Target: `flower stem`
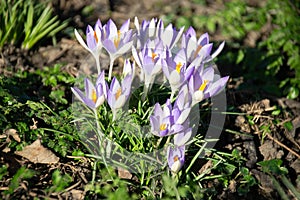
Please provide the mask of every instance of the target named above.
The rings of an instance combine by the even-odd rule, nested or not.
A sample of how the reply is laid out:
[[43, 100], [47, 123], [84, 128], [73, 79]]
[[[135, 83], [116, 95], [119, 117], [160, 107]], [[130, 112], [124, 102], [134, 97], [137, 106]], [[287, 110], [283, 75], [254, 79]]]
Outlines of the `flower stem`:
[[94, 187], [94, 184], [96, 176], [97, 162], [97, 160], [95, 160], [93, 164], [92, 178], [92, 181], [91, 182]]
[[99, 142], [99, 145], [102, 150], [103, 135], [101, 131], [100, 125], [99, 122], [98, 114], [96, 109], [94, 109], [94, 114], [96, 122], [97, 130], [97, 134]]
[[99, 57], [96, 58], [95, 56], [96, 63], [98, 75], [100, 75], [101, 71], [101, 69]]
[[105, 151], [104, 146], [105, 146], [104, 141], [104, 136], [102, 132], [101, 133], [101, 128], [99, 122], [98, 114], [96, 109], [94, 109], [94, 113], [96, 122], [97, 130], [96, 132], [99, 144], [100, 152], [102, 159], [106, 167], [107, 167], [107, 164], [106, 159], [104, 155], [105, 155]]
[[[112, 142], [113, 134], [113, 130], [111, 129], [110, 131], [109, 138], [106, 150], [106, 157], [110, 157], [112, 149]], [[116, 114], [117, 112], [116, 110], [112, 110], [113, 114], [112, 123], [114, 122], [116, 118]]]
[[145, 83], [144, 86], [143, 90], [142, 101], [144, 102], [148, 93], [149, 85]]
[[114, 61], [116, 59], [112, 58], [111, 57], [110, 62], [109, 73], [108, 77], [108, 81], [110, 81], [112, 76], [112, 73]]

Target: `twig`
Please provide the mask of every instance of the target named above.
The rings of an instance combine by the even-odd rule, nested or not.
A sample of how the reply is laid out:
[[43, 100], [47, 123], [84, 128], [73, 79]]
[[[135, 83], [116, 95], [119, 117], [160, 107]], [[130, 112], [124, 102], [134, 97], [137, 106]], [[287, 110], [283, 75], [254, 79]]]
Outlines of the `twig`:
[[268, 139], [270, 139], [277, 143], [279, 145], [287, 150], [293, 154], [300, 159], [300, 155], [293, 150], [288, 147], [276, 139], [272, 137], [268, 132], [266, 135], [270, 138]]
[[80, 182], [82, 181], [78, 181], [78, 182], [71, 186], [65, 189], [64, 192], [71, 190], [75, 188], [82, 183]]

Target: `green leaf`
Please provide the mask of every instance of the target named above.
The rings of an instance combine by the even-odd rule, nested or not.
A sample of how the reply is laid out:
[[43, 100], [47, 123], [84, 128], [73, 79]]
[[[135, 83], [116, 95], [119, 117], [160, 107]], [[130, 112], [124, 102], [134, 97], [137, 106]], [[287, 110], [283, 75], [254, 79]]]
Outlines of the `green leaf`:
[[275, 116], [279, 115], [281, 112], [281, 110], [279, 109], [277, 109], [273, 111], [272, 112], [271, 114]]
[[295, 87], [294, 88], [293, 86], [289, 88], [287, 98], [290, 99], [294, 99], [298, 97], [299, 95], [299, 89]]
[[243, 61], [243, 60], [245, 56], [244, 52], [242, 51], [244, 50], [239, 50], [238, 52], [238, 56], [236, 62], [236, 64], [238, 64]]
[[293, 129], [293, 123], [290, 121], [284, 123], [284, 127], [289, 131], [292, 131]]
[[288, 171], [285, 167], [281, 167], [281, 165], [283, 162], [282, 160], [276, 159], [271, 159], [273, 160], [268, 160], [259, 162], [259, 163], [257, 164], [261, 166], [263, 171], [267, 173], [271, 173], [273, 174], [280, 175], [287, 174], [288, 172]]

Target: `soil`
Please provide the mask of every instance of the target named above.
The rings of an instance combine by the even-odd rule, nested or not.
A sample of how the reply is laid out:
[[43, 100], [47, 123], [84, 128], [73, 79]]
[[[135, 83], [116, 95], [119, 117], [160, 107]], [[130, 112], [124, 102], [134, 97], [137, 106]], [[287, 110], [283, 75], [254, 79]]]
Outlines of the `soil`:
[[[254, 124], [250, 125], [245, 115], [227, 115], [224, 130], [215, 148], [229, 153], [235, 148], [241, 151], [247, 161], [246, 165], [258, 181], [260, 186], [252, 188], [247, 197], [240, 197], [237, 193], [234, 184], [226, 190], [219, 191], [217, 199], [280, 199], [269, 176], [262, 172], [262, 170], [256, 163], [264, 160], [277, 159], [283, 160], [283, 166], [288, 168], [288, 178], [296, 187], [300, 189], [300, 103], [296, 100], [274, 97], [262, 92], [258, 93], [249, 89], [240, 90], [239, 85], [244, 81], [242, 77], [234, 77], [234, 74], [228, 74], [232, 77], [228, 83], [227, 94], [228, 107], [234, 107], [236, 112], [246, 113], [253, 116]], [[68, 1], [55, 1], [51, 2], [61, 20], [71, 18], [70, 24], [75, 28], [84, 30], [88, 23], [93, 25], [99, 17], [104, 23], [110, 18], [114, 19], [119, 25], [127, 19], [138, 15], [140, 21], [154, 17], [160, 17], [170, 12], [180, 14], [180, 7], [189, 7], [199, 14], [218, 9], [223, 5], [210, 1], [209, 7], [203, 9], [203, 6], [194, 4], [186, 0], [121, 0], [111, 1], [72, 0]], [[65, 34], [60, 34], [56, 45], [50, 44], [31, 51], [24, 51], [13, 46], [8, 46], [1, 52], [0, 63], [0, 73], [8, 76], [15, 71], [20, 70], [32, 71], [45, 66], [51, 66], [56, 63], [64, 63], [63, 69], [75, 77], [80, 73], [91, 73], [89, 63], [83, 62], [89, 60], [89, 55], [76, 40], [72, 39]], [[88, 159], [79, 163], [68, 157], [61, 159], [55, 164], [46, 165], [40, 164], [31, 164], [12, 153], [0, 153], [1, 163], [7, 163], [9, 167], [9, 174], [13, 175], [25, 161], [28, 167], [40, 172], [40, 176], [34, 188], [28, 188], [26, 182], [23, 183], [22, 188], [18, 189], [15, 195], [20, 199], [44, 198], [42, 190], [49, 183], [53, 170], [57, 168], [72, 175], [75, 183], [61, 193], [53, 193], [50, 199], [82, 199], [85, 195], [84, 186], [90, 179], [91, 173]], [[91, 14], [83, 15], [83, 10], [86, 5], [90, 5], [94, 10]], [[0, 189], [4, 190], [12, 177], [0, 181]], [[284, 128], [283, 123], [290, 121], [293, 125], [292, 131]], [[275, 117], [271, 112], [275, 110], [275, 106], [283, 111]], [[269, 126], [270, 132], [265, 133], [259, 128], [263, 125]], [[212, 35], [213, 40], [223, 39], [221, 35]], [[236, 134], [230, 133], [225, 130], [233, 130], [242, 134]], [[4, 68], [8, 64], [13, 67], [9, 71]], [[286, 189], [287, 193], [292, 200], [292, 194]], [[280, 124], [275, 124], [273, 120], [279, 120]], [[246, 40], [251, 42], [251, 35]], [[119, 71], [118, 66], [114, 70]]]

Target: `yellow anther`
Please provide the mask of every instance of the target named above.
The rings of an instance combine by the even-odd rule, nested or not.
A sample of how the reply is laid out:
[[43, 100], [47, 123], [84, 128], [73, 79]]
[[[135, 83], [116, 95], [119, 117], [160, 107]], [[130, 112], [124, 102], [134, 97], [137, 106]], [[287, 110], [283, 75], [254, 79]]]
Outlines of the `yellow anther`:
[[209, 80], [204, 80], [204, 81], [199, 88], [200, 91], [204, 91], [207, 85], [208, 81]]
[[163, 124], [161, 124], [160, 127], [160, 131], [162, 131], [166, 130], [167, 126], [165, 123]]
[[116, 100], [118, 100], [118, 99], [121, 95], [122, 91], [121, 88], [119, 88], [116, 93], [115, 96]]
[[176, 70], [179, 74], [182, 66], [182, 63], [180, 62], [179, 63], [178, 62], [176, 66]]
[[92, 91], [92, 94], [91, 98], [92, 96], [92, 100], [95, 104], [97, 100], [97, 94], [94, 88]]
[[117, 36], [114, 40], [114, 44], [117, 49], [118, 47], [120, 42], [121, 36], [121, 32], [119, 29], [117, 32]]

